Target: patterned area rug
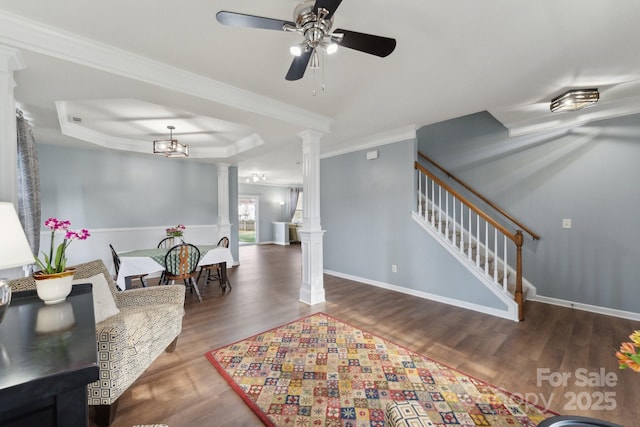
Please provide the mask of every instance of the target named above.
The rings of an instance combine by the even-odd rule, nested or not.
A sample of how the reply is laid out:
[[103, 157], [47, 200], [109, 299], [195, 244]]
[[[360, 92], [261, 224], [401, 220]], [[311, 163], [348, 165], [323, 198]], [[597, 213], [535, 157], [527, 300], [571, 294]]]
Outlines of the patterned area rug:
[[541, 420], [555, 414], [543, 410], [506, 392], [372, 334], [361, 330], [322, 313], [317, 313], [216, 350], [208, 352], [206, 356], [227, 381], [267, 426], [326, 426], [384, 426], [384, 410], [389, 401], [415, 400], [420, 402], [434, 426], [520, 426], [535, 427]]

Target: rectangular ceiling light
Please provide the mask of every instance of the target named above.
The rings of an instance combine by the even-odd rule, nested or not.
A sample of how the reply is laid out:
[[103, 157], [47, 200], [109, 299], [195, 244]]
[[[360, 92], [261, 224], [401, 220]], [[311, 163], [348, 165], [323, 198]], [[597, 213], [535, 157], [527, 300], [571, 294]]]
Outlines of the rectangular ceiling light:
[[599, 94], [598, 89], [593, 88], [591, 89], [580, 89], [570, 90], [563, 94], [555, 98], [551, 101], [550, 108], [551, 112], [575, 111], [598, 102], [599, 98]]

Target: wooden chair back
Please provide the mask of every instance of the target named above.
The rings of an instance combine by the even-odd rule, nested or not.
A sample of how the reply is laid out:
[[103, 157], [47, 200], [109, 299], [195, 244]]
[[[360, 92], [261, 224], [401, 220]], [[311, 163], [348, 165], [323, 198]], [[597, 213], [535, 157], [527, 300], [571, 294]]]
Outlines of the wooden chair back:
[[194, 276], [200, 259], [200, 250], [193, 244], [184, 243], [175, 246], [170, 249], [165, 256], [165, 269], [167, 278], [174, 279], [185, 279]]

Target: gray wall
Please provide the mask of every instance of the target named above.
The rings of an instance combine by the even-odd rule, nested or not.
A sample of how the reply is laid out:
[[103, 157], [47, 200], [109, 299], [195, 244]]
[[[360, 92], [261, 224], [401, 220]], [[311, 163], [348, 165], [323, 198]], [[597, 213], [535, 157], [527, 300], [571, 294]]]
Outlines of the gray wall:
[[[410, 214], [414, 204], [415, 177], [413, 164], [416, 156], [416, 141], [412, 140], [377, 147], [379, 158], [375, 160], [366, 160], [366, 151], [360, 151], [321, 160], [321, 216], [322, 228], [327, 231], [324, 236], [324, 268], [339, 273], [474, 303], [504, 310], [505, 306], [470, 273], [413, 221]], [[397, 273], [391, 273], [391, 264], [397, 265]]]
[[217, 168], [212, 164], [118, 151], [100, 151], [39, 144], [37, 148], [40, 166], [42, 203], [42, 219], [52, 216], [70, 220], [72, 227], [97, 228], [135, 227], [173, 225], [180, 223], [196, 225], [217, 223]]
[[[259, 214], [258, 234], [258, 242], [266, 243], [274, 241], [272, 222], [285, 222], [289, 220], [286, 217], [287, 207], [289, 195], [289, 187], [250, 184], [244, 183], [239, 183], [238, 188], [238, 194], [250, 196], [259, 197], [258, 216]], [[235, 215], [231, 222], [237, 224], [238, 220], [237, 213], [237, 205]], [[285, 202], [284, 206], [279, 205], [281, 201]]]
[[[536, 243], [527, 238], [523, 252], [524, 276], [538, 289], [538, 295], [640, 313], [640, 244], [640, 226], [640, 198], [637, 187], [640, 180], [640, 114], [593, 123], [568, 131], [509, 138], [507, 130], [488, 113], [480, 113], [420, 128], [418, 132], [419, 149], [517, 218], [543, 238]], [[572, 218], [572, 229], [561, 229], [562, 218]]]

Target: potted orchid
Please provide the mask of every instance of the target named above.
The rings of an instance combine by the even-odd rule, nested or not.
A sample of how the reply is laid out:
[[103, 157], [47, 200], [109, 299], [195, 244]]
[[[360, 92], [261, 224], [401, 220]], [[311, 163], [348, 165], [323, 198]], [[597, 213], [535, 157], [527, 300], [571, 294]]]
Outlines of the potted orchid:
[[616, 353], [618, 360], [620, 369], [630, 369], [636, 372], [640, 372], [640, 330], [635, 330], [629, 337], [632, 342], [622, 342], [620, 349]]
[[[49, 249], [48, 253], [42, 252], [43, 259], [35, 258], [35, 262], [40, 269], [32, 275], [36, 281], [36, 287], [38, 295], [46, 304], [52, 304], [63, 301], [71, 291], [72, 280], [75, 269], [66, 267], [67, 260], [66, 251], [73, 240], [86, 240], [90, 235], [88, 229], [82, 229], [78, 231], [69, 230], [71, 223], [66, 220], [60, 220], [56, 218], [49, 218], [43, 224], [51, 230], [51, 236]], [[64, 240], [55, 248], [55, 236], [58, 231], [65, 232]]]

